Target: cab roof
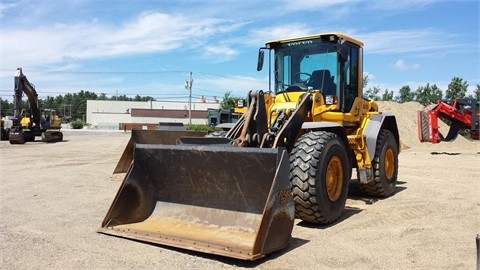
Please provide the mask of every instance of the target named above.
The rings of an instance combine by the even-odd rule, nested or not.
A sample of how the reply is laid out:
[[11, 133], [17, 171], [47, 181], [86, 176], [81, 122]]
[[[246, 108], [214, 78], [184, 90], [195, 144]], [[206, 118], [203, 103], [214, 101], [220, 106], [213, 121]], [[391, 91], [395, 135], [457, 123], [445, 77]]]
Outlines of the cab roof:
[[311, 35], [292, 38], [290, 38], [274, 40], [266, 42], [266, 46], [273, 44], [283, 43], [299, 41], [305, 40], [330, 36], [335, 36], [341, 39], [343, 39], [362, 47], [364, 46], [364, 43], [358, 40], [344, 34], [336, 32], [331, 32], [333, 33], [324, 33]]

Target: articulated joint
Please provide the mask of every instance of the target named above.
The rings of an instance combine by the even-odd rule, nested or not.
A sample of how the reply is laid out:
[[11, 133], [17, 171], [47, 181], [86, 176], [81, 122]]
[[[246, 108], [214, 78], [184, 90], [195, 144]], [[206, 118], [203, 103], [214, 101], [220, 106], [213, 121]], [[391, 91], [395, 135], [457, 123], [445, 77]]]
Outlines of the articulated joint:
[[370, 182], [374, 180], [373, 170], [368, 151], [363, 151], [363, 153], [356, 153], [356, 157], [358, 168], [359, 175], [359, 179], [360, 183], [364, 184], [368, 184]]
[[352, 135], [348, 136], [348, 140], [350, 145], [353, 150], [354, 148], [355, 157], [359, 174], [359, 180], [362, 184], [366, 184], [372, 181], [374, 177], [372, 165], [370, 156], [367, 149], [365, 141], [365, 137], [360, 134], [358, 135]]

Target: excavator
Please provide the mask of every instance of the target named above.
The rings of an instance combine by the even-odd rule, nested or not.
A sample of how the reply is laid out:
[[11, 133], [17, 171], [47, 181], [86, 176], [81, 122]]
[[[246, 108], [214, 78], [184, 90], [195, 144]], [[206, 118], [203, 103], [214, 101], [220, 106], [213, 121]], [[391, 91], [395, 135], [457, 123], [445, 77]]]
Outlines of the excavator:
[[[60, 130], [61, 126], [61, 119], [56, 113], [55, 109], [40, 109], [38, 95], [33, 84], [31, 84], [23, 73], [21, 68], [16, 69], [14, 81], [14, 98], [13, 102], [14, 108], [13, 123], [8, 136], [10, 144], [23, 144], [29, 141], [34, 141], [36, 136], [41, 136], [42, 142], [57, 142], [63, 140], [63, 134]], [[29, 107], [28, 109], [22, 108], [22, 95], [27, 95]]]
[[[466, 132], [472, 140], [479, 140], [480, 101], [473, 98], [462, 98], [464, 99], [440, 100], [436, 103], [427, 104], [422, 110], [417, 111], [418, 137], [421, 142], [425, 142], [438, 143], [442, 141], [454, 141], [462, 130]], [[440, 132], [439, 119], [443, 119], [450, 123], [450, 127], [446, 136], [445, 136]]]
[[295, 218], [317, 225], [332, 224], [341, 218], [347, 200], [349, 181], [356, 170], [354, 179], [367, 196], [388, 197], [394, 194], [397, 181], [400, 139], [395, 116], [381, 111], [374, 101], [364, 98], [362, 89], [363, 43], [342, 33], [326, 33], [271, 41], [259, 49], [257, 70], [262, 70], [268, 54], [269, 90], [250, 90], [247, 96], [247, 110], [223, 138], [199, 137], [179, 137], [174, 144], [151, 143], [132, 132], [131, 147], [119, 162], [125, 175], [122, 183], [98, 231], [104, 234], [245, 260], [255, 260], [286, 247], [290, 241]]

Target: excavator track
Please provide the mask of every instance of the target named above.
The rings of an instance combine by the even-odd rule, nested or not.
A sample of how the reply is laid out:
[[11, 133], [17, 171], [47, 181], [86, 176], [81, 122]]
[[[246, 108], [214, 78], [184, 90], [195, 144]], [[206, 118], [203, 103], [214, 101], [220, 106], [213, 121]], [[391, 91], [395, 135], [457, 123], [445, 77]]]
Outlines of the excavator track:
[[42, 142], [50, 143], [59, 142], [63, 140], [63, 133], [59, 131], [46, 131], [41, 134]]
[[25, 140], [23, 131], [20, 131], [22, 130], [16, 132], [12, 130], [9, 135], [9, 143], [12, 144], [25, 144]]

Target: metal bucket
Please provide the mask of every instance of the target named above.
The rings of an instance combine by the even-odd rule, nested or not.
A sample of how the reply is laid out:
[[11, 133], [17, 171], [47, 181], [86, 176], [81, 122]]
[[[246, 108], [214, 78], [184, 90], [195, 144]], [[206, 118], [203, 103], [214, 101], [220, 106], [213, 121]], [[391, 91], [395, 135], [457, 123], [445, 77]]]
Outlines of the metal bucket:
[[291, 237], [294, 219], [294, 205], [290, 189], [288, 153], [284, 150], [276, 149], [243, 148], [209, 145], [174, 145], [136, 144], [134, 151], [134, 160], [98, 232], [132, 239], [247, 260], [255, 260], [269, 253], [286, 247]]
[[133, 150], [135, 144], [154, 144], [175, 145], [177, 141], [180, 137], [201, 137], [205, 136], [208, 132], [200, 132], [176, 130], [131, 130], [131, 137], [125, 148], [123, 153], [114, 170], [113, 175], [117, 174], [126, 173], [131, 164], [133, 160]]

